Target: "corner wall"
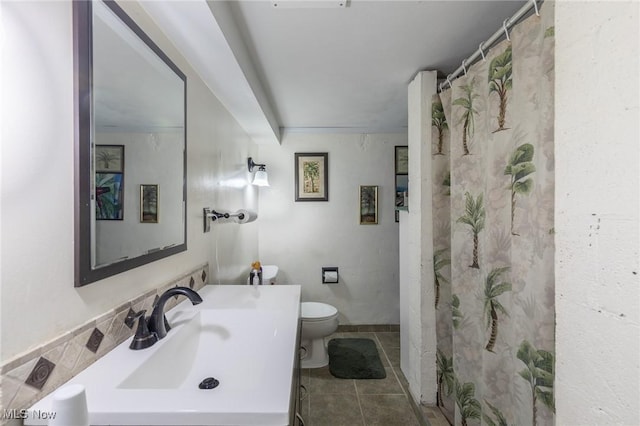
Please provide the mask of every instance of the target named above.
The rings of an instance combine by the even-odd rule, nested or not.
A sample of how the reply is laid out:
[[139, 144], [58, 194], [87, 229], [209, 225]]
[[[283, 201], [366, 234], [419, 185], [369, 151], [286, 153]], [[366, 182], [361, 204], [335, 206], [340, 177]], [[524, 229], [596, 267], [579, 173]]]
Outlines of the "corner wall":
[[[260, 261], [264, 264], [276, 264], [280, 268], [278, 283], [302, 285], [302, 300], [328, 303], [338, 308], [340, 324], [399, 324], [398, 250], [398, 224], [395, 219], [394, 145], [407, 145], [406, 134], [311, 134], [285, 133], [281, 147], [260, 146], [256, 162], [266, 164], [271, 187], [260, 188], [261, 217], [259, 235]], [[329, 174], [329, 202], [294, 202], [294, 156], [295, 152], [328, 152]], [[377, 225], [359, 225], [359, 185], [379, 185], [378, 206], [379, 216]], [[321, 266], [338, 266], [340, 280], [339, 284], [321, 284]]]
[[409, 388], [415, 402], [436, 405], [436, 340], [435, 297], [433, 277], [432, 212], [431, 152], [431, 99], [436, 89], [437, 72], [433, 71], [423, 71], [418, 73], [408, 88], [409, 199], [407, 251], [409, 255], [407, 262], [406, 287], [403, 279], [403, 290], [410, 305], [400, 307], [408, 312], [402, 316], [407, 319], [407, 324], [401, 324], [401, 339], [408, 342], [408, 347], [402, 350], [402, 357], [407, 361], [400, 366], [409, 383]]
[[639, 279], [640, 185], [639, 75], [640, 5], [637, 1], [591, 2], [558, 1], [556, 5], [556, 137], [556, 206], [555, 210], [556, 250], [556, 371], [555, 391], [557, 424], [609, 424], [640, 425], [640, 283]]
[[[73, 287], [73, 251], [74, 192], [73, 172], [74, 106], [71, 2], [37, 2], [2, 2], [2, 83], [1, 248], [2, 252], [1, 297], [1, 363], [40, 345], [116, 307], [146, 291], [158, 287], [204, 263], [210, 262], [209, 282], [238, 283], [248, 270], [250, 262], [257, 257], [257, 224], [218, 226], [206, 235], [202, 229], [202, 207], [215, 207], [232, 211], [241, 208], [257, 210], [257, 191], [247, 183], [246, 157], [254, 155], [255, 146], [136, 1], [119, 3], [187, 76], [187, 150], [188, 154], [187, 199], [187, 251], [80, 288]], [[245, 181], [245, 186], [219, 184], [234, 177]]]

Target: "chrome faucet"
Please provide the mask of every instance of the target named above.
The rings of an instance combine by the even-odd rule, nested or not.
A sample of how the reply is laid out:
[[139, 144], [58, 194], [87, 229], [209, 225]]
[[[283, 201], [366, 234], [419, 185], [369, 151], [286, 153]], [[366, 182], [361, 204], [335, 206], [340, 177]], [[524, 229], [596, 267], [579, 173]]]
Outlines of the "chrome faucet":
[[201, 297], [193, 290], [187, 287], [173, 287], [164, 292], [157, 301], [151, 315], [148, 320], [149, 331], [157, 336], [158, 340], [164, 338], [170, 329], [169, 325], [164, 314], [164, 307], [169, 298], [173, 296], [182, 295], [187, 296], [193, 305], [197, 305], [203, 301]]

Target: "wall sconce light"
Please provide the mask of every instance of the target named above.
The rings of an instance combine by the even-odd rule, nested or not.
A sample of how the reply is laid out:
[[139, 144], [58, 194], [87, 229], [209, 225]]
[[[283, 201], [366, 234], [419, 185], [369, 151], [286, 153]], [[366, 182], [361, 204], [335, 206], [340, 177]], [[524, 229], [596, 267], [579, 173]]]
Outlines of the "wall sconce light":
[[266, 164], [258, 164], [253, 161], [251, 156], [248, 159], [248, 168], [249, 172], [253, 172], [254, 167], [258, 166], [258, 170], [255, 173], [252, 184], [258, 186], [270, 186], [268, 180], [268, 176], [266, 170]]

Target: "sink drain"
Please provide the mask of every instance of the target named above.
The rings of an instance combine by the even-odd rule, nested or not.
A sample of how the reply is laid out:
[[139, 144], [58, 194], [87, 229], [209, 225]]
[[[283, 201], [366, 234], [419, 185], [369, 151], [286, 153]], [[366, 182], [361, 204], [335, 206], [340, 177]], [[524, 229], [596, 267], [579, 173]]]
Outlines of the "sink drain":
[[219, 384], [219, 381], [213, 377], [207, 377], [200, 383], [198, 387], [201, 389], [212, 389], [216, 388]]

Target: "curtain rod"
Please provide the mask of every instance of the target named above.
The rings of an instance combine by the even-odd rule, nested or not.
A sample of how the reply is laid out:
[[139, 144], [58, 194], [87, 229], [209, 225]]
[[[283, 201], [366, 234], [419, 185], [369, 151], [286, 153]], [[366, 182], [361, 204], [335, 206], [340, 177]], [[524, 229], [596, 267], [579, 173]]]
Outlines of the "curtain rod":
[[[469, 57], [462, 61], [462, 65], [450, 74], [447, 75], [446, 80], [440, 83], [438, 92], [442, 92], [442, 91], [447, 83], [451, 89], [452, 80], [464, 72], [466, 74], [467, 65], [469, 66], [479, 57], [485, 58], [484, 50], [489, 48], [499, 39], [504, 35], [509, 41], [509, 36], [508, 29], [514, 25], [533, 8], [535, 9], [535, 14], [539, 16], [538, 0], [527, 0], [526, 4], [519, 9], [511, 18], [507, 18], [503, 23], [502, 28], [498, 30], [488, 39], [480, 44], [478, 49]], [[540, 1], [541, 4], [543, 0]]]

